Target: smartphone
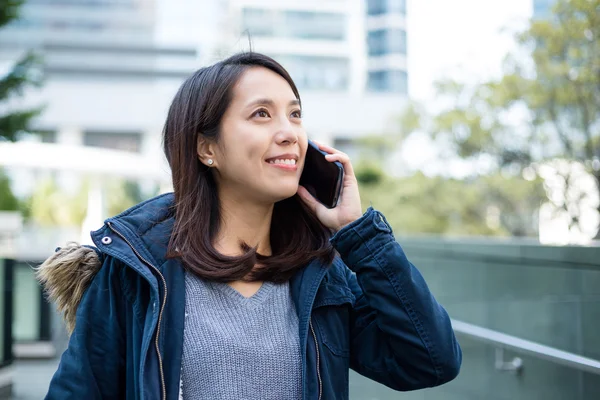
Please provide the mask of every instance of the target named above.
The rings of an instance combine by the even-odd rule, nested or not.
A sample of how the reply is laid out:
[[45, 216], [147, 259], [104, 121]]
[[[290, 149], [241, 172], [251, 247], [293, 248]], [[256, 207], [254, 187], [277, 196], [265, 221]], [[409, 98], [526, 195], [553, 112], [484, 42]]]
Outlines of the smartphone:
[[333, 208], [337, 206], [341, 193], [344, 174], [343, 165], [339, 162], [330, 162], [325, 157], [327, 153], [322, 151], [312, 142], [308, 140], [308, 145], [305, 159], [304, 168], [300, 180], [300, 185], [304, 186], [319, 202], [329, 208]]

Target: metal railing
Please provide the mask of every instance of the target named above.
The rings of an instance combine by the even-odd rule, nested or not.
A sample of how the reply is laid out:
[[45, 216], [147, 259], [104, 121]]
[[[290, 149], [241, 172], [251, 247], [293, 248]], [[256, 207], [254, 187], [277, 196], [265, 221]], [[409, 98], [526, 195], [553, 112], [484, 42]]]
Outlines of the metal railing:
[[527, 355], [586, 372], [600, 375], [600, 361], [588, 358], [537, 343], [461, 321], [456, 320], [452, 320], [452, 325], [455, 333], [492, 345], [496, 347], [496, 368], [500, 370], [504, 370], [520, 372], [523, 366], [523, 361], [517, 357], [509, 362], [505, 362], [503, 358], [503, 350], [510, 350], [520, 354]]

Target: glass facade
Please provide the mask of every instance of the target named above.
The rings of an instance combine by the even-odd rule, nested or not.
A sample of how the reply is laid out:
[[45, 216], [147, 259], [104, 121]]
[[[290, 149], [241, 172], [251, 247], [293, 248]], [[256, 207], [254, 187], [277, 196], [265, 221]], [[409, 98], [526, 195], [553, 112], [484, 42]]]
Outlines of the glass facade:
[[406, 0], [367, 0], [367, 11], [368, 15], [375, 16], [385, 14], [406, 14]]
[[125, 133], [105, 132], [89, 131], [84, 133], [84, 145], [86, 146], [95, 147], [132, 152], [137, 153], [141, 151], [141, 135], [137, 133]]
[[303, 56], [275, 55], [274, 58], [278, 60], [289, 72], [299, 89], [305, 89], [330, 91], [347, 90], [349, 83], [349, 76], [350, 72], [348, 59], [335, 57]]
[[334, 40], [344, 40], [346, 33], [346, 19], [344, 14], [325, 12], [297, 11], [274, 10], [254, 8], [244, 8], [242, 14], [242, 27], [244, 31], [248, 31], [252, 36], [258, 36], [303, 39]]
[[56, 137], [57, 135], [55, 131], [47, 131], [43, 130], [45, 131], [36, 131], [36, 132], [39, 136], [40, 141], [43, 143], [56, 143]]
[[391, 54], [399, 54], [406, 55], [407, 51], [407, 38], [406, 31], [399, 29], [385, 29], [368, 32], [367, 40], [368, 54], [371, 56], [379, 56]]
[[33, 17], [28, 16], [10, 23], [12, 27], [23, 29], [46, 29], [52, 32], [65, 32], [78, 31], [88, 33], [102, 32], [116, 30], [119, 32], [126, 32], [133, 33], [149, 31], [150, 27], [146, 24], [142, 22], [132, 21], [104, 21], [89, 19], [77, 19], [65, 17], [63, 18], [55, 18]]
[[384, 92], [406, 94], [408, 94], [408, 76], [406, 71], [396, 70], [382, 70], [380, 71], [373, 71], [369, 72], [367, 86], [369, 91]]
[[252, 36], [274, 36], [276, 29], [272, 23], [274, 19], [274, 10], [245, 8], [242, 13], [242, 28], [244, 31], [248, 30]]
[[118, 7], [129, 7], [136, 6], [140, 4], [152, 2], [154, 0], [85, 0], [27, 0], [27, 4], [47, 4], [55, 6], [69, 5], [90, 7], [91, 6], [111, 8]]
[[40, 333], [41, 311], [41, 303], [40, 299], [41, 293], [41, 289], [36, 279], [34, 270], [26, 264], [19, 264], [14, 271], [14, 288], [13, 297], [15, 314], [13, 320], [13, 337], [16, 341], [23, 342], [33, 342], [39, 340]]
[[[27, 0], [21, 18], [10, 22], [8, 28], [14, 28], [20, 32], [12, 34], [22, 35], [22, 31], [34, 31], [41, 30], [46, 31], [38, 34], [53, 34], [70, 33], [95, 34], [113, 32], [118, 34], [151, 35], [153, 27], [151, 19], [147, 18], [148, 12], [154, 0]], [[94, 14], [95, 11], [113, 14], [119, 18], [105, 17], [100, 18]]]

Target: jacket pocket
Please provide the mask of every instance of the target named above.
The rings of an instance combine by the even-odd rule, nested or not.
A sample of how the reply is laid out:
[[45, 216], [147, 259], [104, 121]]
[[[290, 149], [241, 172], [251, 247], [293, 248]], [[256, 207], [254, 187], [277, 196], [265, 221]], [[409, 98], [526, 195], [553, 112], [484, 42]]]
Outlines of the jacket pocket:
[[324, 283], [320, 287], [317, 293], [312, 313], [323, 344], [335, 355], [339, 357], [349, 357], [350, 353], [350, 313], [355, 301], [355, 297], [347, 286], [336, 284]]

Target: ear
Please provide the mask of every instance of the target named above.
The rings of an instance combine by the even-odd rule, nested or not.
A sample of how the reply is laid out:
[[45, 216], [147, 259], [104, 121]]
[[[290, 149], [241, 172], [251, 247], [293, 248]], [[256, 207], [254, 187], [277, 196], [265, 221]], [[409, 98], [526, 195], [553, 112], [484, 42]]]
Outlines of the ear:
[[[200, 161], [205, 165], [209, 167], [217, 167], [217, 162], [215, 148], [215, 143], [211, 141], [206, 139], [203, 135], [199, 135], [197, 145], [197, 154]], [[208, 159], [213, 160], [213, 164], [209, 165]]]

